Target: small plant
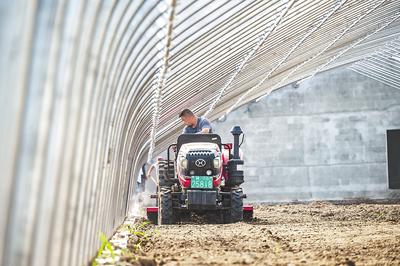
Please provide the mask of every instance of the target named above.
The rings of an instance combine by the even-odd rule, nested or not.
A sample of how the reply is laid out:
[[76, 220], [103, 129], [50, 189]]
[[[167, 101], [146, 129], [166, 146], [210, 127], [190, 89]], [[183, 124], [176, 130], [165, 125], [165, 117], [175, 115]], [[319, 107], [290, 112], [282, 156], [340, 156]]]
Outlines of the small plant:
[[[92, 265], [93, 266], [97, 266], [97, 260], [101, 258], [106, 258], [109, 256], [111, 256], [113, 263], [115, 263], [115, 256], [114, 249], [113, 245], [109, 242], [105, 234], [101, 232], [100, 231], [99, 235], [101, 243], [101, 246], [99, 250], [98, 251], [96, 258], [93, 260]], [[105, 251], [108, 251], [109, 253], [108, 255]]]
[[92, 266], [97, 266], [105, 263], [108, 265], [112, 264], [115, 265], [119, 261], [125, 262], [129, 262], [137, 260], [136, 255], [143, 252], [143, 246], [151, 241], [151, 237], [159, 233], [154, 228], [149, 221], [146, 220], [141, 222], [133, 224], [124, 224], [119, 227], [116, 231], [123, 232], [126, 234], [129, 233], [129, 238], [127, 244], [127, 248], [122, 248], [117, 245], [116, 248], [113, 245], [107, 238], [105, 234], [100, 232], [99, 237], [100, 237], [101, 245], [96, 257], [92, 262]]
[[128, 244], [131, 250], [136, 253], [140, 251], [143, 251], [142, 246], [143, 244], [148, 243], [151, 239], [151, 237], [158, 233], [153, 229], [152, 231], [152, 227], [150, 222], [147, 220], [135, 225], [127, 225], [125, 228], [133, 237], [130, 238], [130, 244], [128, 241]]

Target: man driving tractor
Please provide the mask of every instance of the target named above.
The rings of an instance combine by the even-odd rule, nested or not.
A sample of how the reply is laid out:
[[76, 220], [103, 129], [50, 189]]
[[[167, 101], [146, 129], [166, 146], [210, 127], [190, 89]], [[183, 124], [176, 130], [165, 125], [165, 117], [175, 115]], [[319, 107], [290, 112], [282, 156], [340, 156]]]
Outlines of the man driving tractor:
[[[186, 125], [183, 130], [182, 134], [188, 134], [192, 133], [203, 134], [212, 133], [212, 128], [211, 124], [207, 119], [203, 117], [199, 117], [195, 116], [193, 112], [188, 109], [183, 109], [179, 115], [182, 121]], [[145, 163], [142, 167], [142, 171], [138, 177], [137, 182], [137, 193], [143, 192], [145, 189], [145, 185], [146, 179], [152, 178], [151, 174], [155, 169], [157, 172], [157, 166], [156, 168], [158, 162], [154, 162], [150, 163]], [[149, 166], [147, 173], [145, 176], [146, 171], [145, 168]]]
[[183, 129], [182, 134], [188, 134], [192, 133], [203, 134], [212, 133], [212, 128], [211, 124], [206, 118], [202, 117], [197, 117], [192, 111], [188, 109], [184, 109], [180, 114], [179, 116], [184, 124], [187, 126]]

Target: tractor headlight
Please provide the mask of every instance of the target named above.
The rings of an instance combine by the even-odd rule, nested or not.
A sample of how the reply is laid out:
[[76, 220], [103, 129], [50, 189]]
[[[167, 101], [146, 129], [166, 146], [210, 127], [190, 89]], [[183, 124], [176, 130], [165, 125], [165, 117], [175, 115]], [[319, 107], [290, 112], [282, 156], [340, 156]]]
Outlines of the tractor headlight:
[[185, 169], [189, 168], [188, 167], [188, 160], [185, 158], [181, 158], [179, 164], [180, 162], [180, 166]]
[[213, 160], [213, 164], [214, 168], [215, 168], [219, 169], [221, 165], [221, 162], [219, 157], [218, 157]]

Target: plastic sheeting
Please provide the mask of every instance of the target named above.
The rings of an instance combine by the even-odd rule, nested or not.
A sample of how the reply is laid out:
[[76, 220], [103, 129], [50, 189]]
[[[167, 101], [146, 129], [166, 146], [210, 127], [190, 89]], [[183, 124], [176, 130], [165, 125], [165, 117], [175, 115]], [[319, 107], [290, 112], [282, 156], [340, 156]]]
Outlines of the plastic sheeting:
[[[400, 27], [399, 13], [400, 1], [313, 0], [303, 1], [177, 1], [170, 32], [172, 40], [166, 61], [165, 54], [170, 7], [169, 2], [150, 0], [142, 1], [16, 0], [0, 2], [0, 182], [0, 261], [5, 265], [82, 265], [94, 256], [99, 244], [98, 232], [105, 232], [109, 237], [129, 211], [136, 175], [142, 163], [147, 159], [149, 148], [154, 146], [154, 154], [158, 154], [174, 141], [182, 128], [177, 114], [184, 108], [191, 108], [199, 115], [206, 114], [212, 120], [225, 115], [235, 108], [264, 96], [284, 85], [309, 78], [327, 69], [352, 63], [365, 58], [399, 37]], [[369, 73], [371, 77], [387, 76], [385, 71], [375, 65]], [[167, 60], [168, 66], [163, 84], [159, 84], [161, 70]], [[369, 70], [363, 62], [363, 71]], [[392, 70], [398, 77], [398, 68]]]

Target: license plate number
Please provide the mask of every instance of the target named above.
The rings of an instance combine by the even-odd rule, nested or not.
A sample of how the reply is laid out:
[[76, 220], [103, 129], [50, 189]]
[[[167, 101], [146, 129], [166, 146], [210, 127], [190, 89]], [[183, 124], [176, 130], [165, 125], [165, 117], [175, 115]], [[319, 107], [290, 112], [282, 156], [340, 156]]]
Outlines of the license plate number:
[[213, 188], [213, 181], [212, 177], [208, 176], [192, 176], [191, 179], [191, 188]]

